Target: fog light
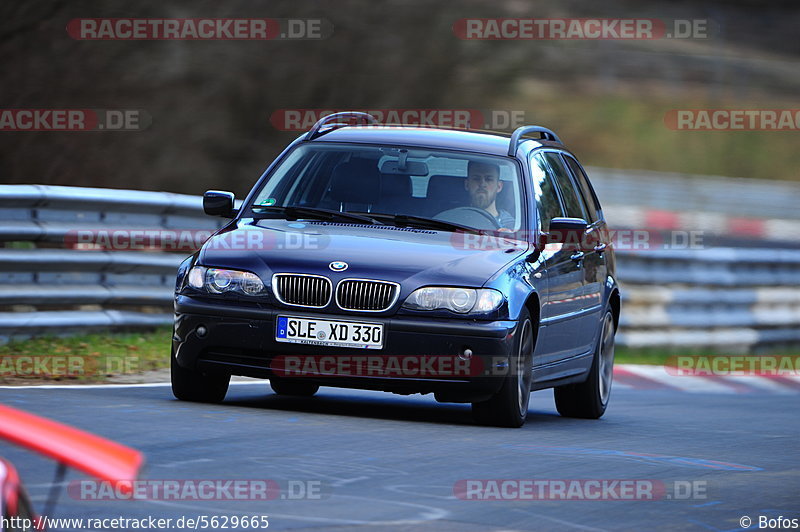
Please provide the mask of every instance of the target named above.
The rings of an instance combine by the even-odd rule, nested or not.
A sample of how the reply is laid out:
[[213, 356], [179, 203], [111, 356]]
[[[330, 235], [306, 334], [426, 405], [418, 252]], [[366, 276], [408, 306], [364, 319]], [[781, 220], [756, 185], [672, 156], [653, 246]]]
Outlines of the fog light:
[[207, 335], [207, 328], [203, 325], [199, 325], [196, 329], [196, 335], [201, 338]]

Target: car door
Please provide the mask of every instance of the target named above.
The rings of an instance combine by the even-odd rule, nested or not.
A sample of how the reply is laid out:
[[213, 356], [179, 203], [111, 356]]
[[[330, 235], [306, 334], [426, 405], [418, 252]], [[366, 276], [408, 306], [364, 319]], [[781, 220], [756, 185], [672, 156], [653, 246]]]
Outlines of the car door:
[[[545, 267], [540, 272], [545, 279], [545, 292], [541, 297], [541, 324], [535, 355], [535, 366], [544, 366], [580, 354], [585, 346], [581, 336], [575, 331], [582, 307], [583, 283], [583, 273], [580, 262], [572, 259], [572, 250], [559, 244], [549, 244], [541, 252], [541, 259]], [[567, 216], [557, 188], [554, 172], [546, 160], [546, 153], [534, 152], [530, 158], [530, 163], [537, 214], [538, 232], [544, 235], [548, 232], [550, 222], [553, 218]]]
[[606, 250], [610, 244], [606, 225], [596, 195], [589, 182], [583, 169], [576, 159], [567, 154], [562, 153], [563, 158], [571, 172], [573, 180], [588, 217], [589, 227], [586, 234], [583, 265], [584, 273], [584, 308], [599, 319], [599, 315], [604, 309], [605, 284], [608, 273], [606, 261]]
[[[592, 350], [597, 324], [597, 319], [588, 303], [586, 269], [588, 252], [585, 238], [580, 238], [580, 235], [574, 235], [576, 238], [563, 246], [564, 255], [577, 267], [577, 276], [580, 277], [581, 286], [576, 296], [576, 300], [570, 306], [571, 313], [569, 317], [567, 327], [574, 340], [578, 345], [577, 354], [585, 353]], [[559, 195], [565, 216], [572, 218], [578, 218], [588, 221], [589, 216], [581, 196], [563, 159], [560, 152], [553, 150], [543, 152], [543, 158], [546, 162], [555, 184]]]

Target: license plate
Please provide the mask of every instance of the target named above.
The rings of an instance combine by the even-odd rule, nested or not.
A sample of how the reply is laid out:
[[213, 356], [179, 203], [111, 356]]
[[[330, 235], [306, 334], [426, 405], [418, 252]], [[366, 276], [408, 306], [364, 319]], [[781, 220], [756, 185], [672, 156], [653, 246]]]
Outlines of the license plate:
[[381, 349], [383, 345], [383, 324], [307, 318], [284, 316], [279, 316], [277, 320], [276, 335], [276, 341], [281, 342], [326, 346], [347, 347], [365, 349]]

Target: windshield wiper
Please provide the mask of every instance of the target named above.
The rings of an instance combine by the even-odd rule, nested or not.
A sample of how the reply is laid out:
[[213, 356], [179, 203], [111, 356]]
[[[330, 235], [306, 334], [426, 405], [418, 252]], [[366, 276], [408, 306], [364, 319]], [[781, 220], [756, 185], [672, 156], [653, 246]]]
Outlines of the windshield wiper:
[[258, 216], [262, 214], [283, 214], [287, 220], [296, 220], [302, 218], [310, 218], [322, 220], [344, 219], [356, 222], [366, 223], [372, 225], [376, 224], [379, 222], [368, 216], [352, 213], [320, 208], [301, 206], [276, 206], [258, 206], [253, 208], [264, 211], [255, 214], [254, 218], [259, 219], [267, 218], [267, 216]]
[[431, 218], [413, 215], [399, 214], [377, 213], [359, 211], [353, 214], [366, 215], [382, 221], [391, 221], [395, 226], [402, 227], [411, 227], [433, 229], [438, 229], [451, 232], [468, 232], [482, 234], [481, 230], [455, 223]]

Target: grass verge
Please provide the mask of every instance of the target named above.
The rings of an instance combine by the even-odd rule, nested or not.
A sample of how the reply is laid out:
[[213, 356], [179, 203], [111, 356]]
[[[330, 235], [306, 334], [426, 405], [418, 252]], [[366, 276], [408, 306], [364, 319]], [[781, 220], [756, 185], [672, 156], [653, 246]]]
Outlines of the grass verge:
[[92, 383], [103, 382], [114, 376], [135, 374], [168, 367], [171, 331], [171, 327], [166, 326], [150, 331], [131, 333], [84, 334], [66, 337], [43, 337], [11, 342], [0, 347], [0, 384], [22, 384], [38, 382], [59, 382]]
[[[47, 382], [74, 383], [95, 383], [107, 381], [110, 377], [139, 374], [146, 371], [168, 368], [171, 327], [163, 327], [152, 331], [132, 333], [90, 334], [67, 337], [44, 337], [12, 342], [0, 347], [0, 384], [27, 384]], [[659, 348], [635, 349], [617, 346], [614, 360], [618, 364], [635, 364], [664, 365], [670, 357], [721, 354], [705, 350], [690, 349], [674, 350]]]
[[[584, 165], [613, 168], [644, 169], [657, 171], [794, 181], [800, 179], [800, 150], [796, 149], [797, 131], [678, 131], [670, 129], [665, 123], [664, 116], [673, 109], [747, 109], [797, 107], [789, 102], [785, 104], [771, 101], [723, 101], [699, 97], [684, 99], [657, 97], [640, 98], [594, 93], [590, 95], [578, 92], [565, 97], [562, 93], [528, 88], [524, 97], [504, 103], [508, 108], [526, 110], [525, 116], [528, 123], [537, 123], [554, 128]], [[537, 105], [534, 110], [528, 106], [534, 97]]]

